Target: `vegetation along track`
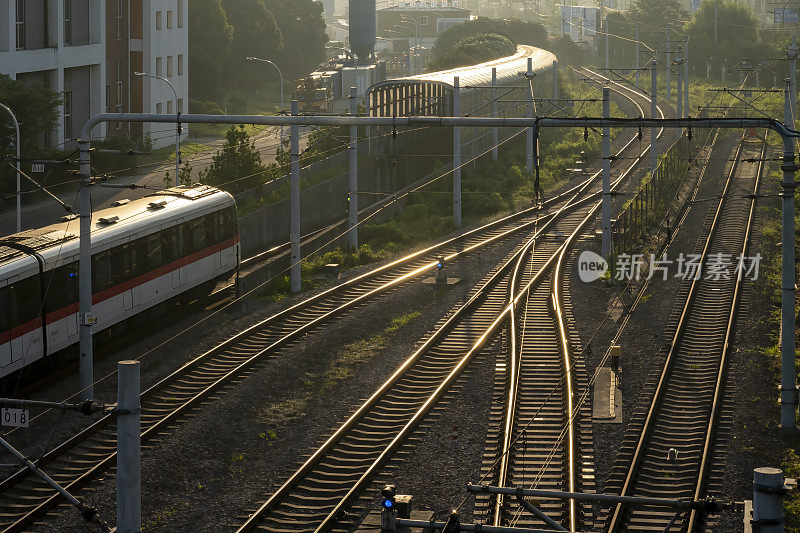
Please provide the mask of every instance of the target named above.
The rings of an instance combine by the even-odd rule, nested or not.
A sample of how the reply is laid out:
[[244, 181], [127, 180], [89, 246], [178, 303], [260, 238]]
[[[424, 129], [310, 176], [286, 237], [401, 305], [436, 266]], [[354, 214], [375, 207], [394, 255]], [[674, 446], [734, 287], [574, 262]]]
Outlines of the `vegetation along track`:
[[[563, 270], [565, 261], [561, 256], [548, 284], [541, 284], [526, 297], [519, 310], [513, 309], [508, 320], [508, 344], [496, 387], [502, 391], [495, 396], [503, 398], [494, 412], [484, 460], [484, 477], [501, 486], [517, 487], [524, 486], [566, 491], [589, 490], [593, 488], [592, 452], [589, 426], [580, 424], [582, 414], [586, 416], [588, 405], [578, 405], [576, 399], [585, 394], [587, 378], [582, 362], [575, 359], [577, 338], [569, 334], [566, 326]], [[548, 524], [522, 510], [513, 498], [479, 497], [478, 513], [493, 525], [516, 524], [534, 527]], [[577, 505], [571, 501], [544, 500], [541, 507], [548, 516], [571, 530], [576, 530], [585, 523]], [[646, 95], [615, 83], [587, 68], [582, 73], [592, 79], [626, 95], [644, 116], [644, 111], [640, 102], [650, 102]], [[559, 252], [566, 255], [568, 246]]]
[[[628, 464], [622, 480], [620, 494], [670, 498], [704, 499], [708, 496], [712, 453], [722, 435], [718, 435], [729, 354], [733, 337], [738, 303], [744, 280], [742, 268], [728, 276], [715, 275], [713, 263], [723, 257], [732, 257], [735, 266], [739, 255], [746, 255], [766, 147], [766, 142], [759, 148], [741, 142], [738, 148], [703, 246], [696, 276], [687, 282], [688, 292], [677, 319], [667, 355], [648, 410], [632, 420], [631, 425], [641, 431], [620, 450], [622, 461]], [[611, 510], [608, 531], [663, 531], [673, 521], [679, 524], [673, 527], [682, 531], [703, 531], [706, 518], [701, 510], [694, 510], [680, 517], [668, 510], [630, 509], [620, 505]], [[757, 161], [744, 161], [744, 155]]]
[[[555, 371], [550, 367], [550, 380], [566, 374], [562, 411], [571, 412], [574, 406], [571, 355], [559, 285], [548, 283], [547, 272], [552, 269], [555, 273], [553, 279], [561, 279], [567, 250], [596, 213], [600, 203], [589, 203], [594, 196], [585, 197], [576, 210], [563, 208], [534, 232], [533, 237], [489, 275], [458, 310], [434, 330], [415, 353], [343, 424], [305, 462], [240, 528], [241, 532], [259, 529], [269, 531], [324, 531], [339, 523], [348, 507], [439, 400], [470, 361], [488, 345], [502, 326], [517, 315], [516, 310], [531, 292], [536, 292], [535, 301], [540, 302], [542, 289], [548, 295], [552, 289], [556, 304], [549, 327], [555, 340], [552, 352], [558, 353]], [[553, 431], [565, 438], [566, 472], [575, 472], [578, 453], [575, 446], [573, 416], [562, 415]], [[627, 167], [613, 185], [614, 189], [626, 179], [635, 166], [635, 161]], [[566, 511], [574, 523], [577, 518], [575, 508]], [[568, 473], [563, 476], [574, 481], [574, 474]], [[566, 420], [567, 431], [560, 429]], [[554, 463], [561, 464], [560, 454]], [[530, 399], [523, 397], [521, 405]], [[574, 489], [574, 482], [566, 485]]]
[[[311, 297], [279, 313], [240, 333], [194, 359], [142, 393], [142, 444], [165, 431], [183, 416], [223, 389], [235, 378], [240, 377], [290, 343], [333, 318], [434, 268], [437, 256], [444, 256], [447, 261], [492, 243], [517, 236], [522, 232], [550, 220], [557, 209], [573, 208], [569, 200], [579, 191], [585, 192], [599, 177], [595, 174], [578, 185], [538, 206], [485, 225], [397, 260]], [[78, 490], [115, 464], [116, 427], [112, 416], [106, 416], [50, 451], [37, 464], [71, 492]], [[59, 495], [26, 469], [20, 469], [0, 483], [0, 528], [5, 531], [18, 531], [35, 521], [61, 500]], [[621, 149], [620, 154], [635, 143], [635, 136]]]

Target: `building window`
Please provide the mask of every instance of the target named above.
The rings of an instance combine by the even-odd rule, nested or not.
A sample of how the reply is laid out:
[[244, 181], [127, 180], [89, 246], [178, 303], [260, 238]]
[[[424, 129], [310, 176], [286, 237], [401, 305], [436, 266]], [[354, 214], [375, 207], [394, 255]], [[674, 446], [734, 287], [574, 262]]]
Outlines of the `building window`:
[[122, 112], [123, 88], [122, 60], [117, 60], [116, 63], [116, 112]]
[[178, 0], [177, 9], [177, 27], [179, 28], [183, 28], [183, 1], [185, 0]]
[[16, 50], [22, 50], [26, 48], [25, 29], [25, 16], [26, 0], [16, 0], [16, 22], [15, 26], [16, 34]]
[[156, 30], [161, 30], [162, 28], [162, 11], [156, 11], [156, 20], [155, 22]]
[[429, 23], [429, 17], [427, 16], [421, 16], [420, 19], [420, 25], [428, 25]]
[[123, 12], [123, 4], [124, 0], [117, 0], [117, 9], [115, 19], [116, 40], [122, 39]]
[[163, 75], [162, 70], [163, 72], [162, 64], [163, 62], [163, 58], [159, 56], [159, 57], [156, 58], [156, 74], [157, 76], [161, 76]]
[[160, 103], [156, 103], [156, 114], [162, 114], [162, 103], [158, 102]]
[[166, 20], [167, 29], [172, 29], [173, 27], [173, 11], [169, 10], [171, 11], [167, 11]]
[[178, 101], [177, 108], [177, 113], [183, 113], [183, 98], [178, 98], [177, 103]]
[[72, 129], [72, 91], [65, 90], [63, 94], [64, 108], [64, 136], [65, 140], [70, 140], [73, 138]]
[[69, 47], [72, 43], [72, 31], [71, 20], [71, 0], [64, 0], [64, 45]]
[[177, 73], [179, 76], [183, 75], [183, 54], [180, 54], [176, 57], [178, 57], [177, 62]]
[[167, 114], [172, 114], [174, 113], [173, 108], [173, 102], [172, 100], [168, 100], [167, 103]]
[[167, 77], [172, 77], [173, 75], [173, 56], [168, 56], [167, 59]]

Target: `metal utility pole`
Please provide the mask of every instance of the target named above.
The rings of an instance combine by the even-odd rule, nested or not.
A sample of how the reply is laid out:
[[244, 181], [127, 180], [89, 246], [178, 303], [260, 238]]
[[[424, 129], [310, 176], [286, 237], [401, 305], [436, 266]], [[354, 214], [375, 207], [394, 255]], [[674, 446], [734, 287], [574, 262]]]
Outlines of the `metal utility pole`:
[[[793, 112], [793, 116], [797, 114], [794, 111], [797, 104], [797, 64], [798, 48], [796, 38], [796, 36], [792, 36], [792, 43], [788, 49], [789, 67], [789, 77], [791, 81], [790, 93], [791, 97], [791, 107]], [[794, 128], [793, 124], [787, 124], [790, 128]]]
[[[492, 88], [491, 88], [492, 116], [496, 118], [498, 115], [498, 104], [497, 100], [498, 96], [497, 87], [497, 71], [496, 67], [492, 67], [491, 73], [492, 75], [491, 82]], [[499, 129], [496, 127], [492, 127], [492, 149], [491, 151], [493, 160], [498, 160]]]
[[[656, 118], [658, 109], [657, 102], [657, 89], [658, 85], [657, 74], [657, 64], [656, 60], [651, 60], [651, 118]], [[658, 160], [657, 136], [658, 128], [654, 126], [651, 129], [650, 148], [651, 174], [654, 174], [657, 166]]]
[[635, 79], [635, 83], [638, 88], [639, 86], [639, 79], [640, 57], [640, 50], [639, 31], [639, 27], [638, 22], [635, 26], [635, 60], [636, 64]]
[[[300, 160], [299, 137], [299, 126], [293, 123], [290, 127], [290, 224], [291, 258], [291, 292], [296, 293], [301, 291], [301, 260], [300, 237]], [[298, 113], [298, 100], [291, 100], [291, 115], [295, 117]]]
[[[461, 228], [462, 223], [461, 210], [461, 126], [453, 126], [453, 214], [454, 224], [456, 228]], [[455, 75], [453, 85], [453, 117], [461, 117], [461, 103], [460, 84], [459, 77]]]
[[[250, 56], [246, 58], [246, 60], [253, 61], [257, 61], [267, 63], [271, 65], [276, 69], [278, 73], [280, 78], [281, 96], [281, 114], [285, 113], [284, 98], [284, 81], [281, 70], [274, 62], [267, 59], [264, 59]], [[283, 146], [284, 136], [284, 127], [282, 124], [280, 127], [280, 135], [281, 143]]]
[[137, 533], [141, 531], [141, 461], [140, 438], [140, 363], [136, 361], [119, 361], [118, 366], [117, 446], [117, 533]]
[[[528, 58], [526, 78], [528, 82], [526, 89], [529, 97], [527, 103], [527, 118], [534, 118], [533, 100], [534, 98], [533, 83], [533, 79], [532, 58]], [[533, 151], [534, 143], [533, 128], [529, 127], [526, 131], [526, 171], [528, 176], [532, 175], [534, 170]]]
[[20, 176], [21, 152], [21, 140], [19, 123], [15, 115], [10, 108], [0, 103], [0, 107], [9, 113], [15, 126], [16, 138], [16, 191], [16, 207], [17, 211], [16, 216], [16, 231], [17, 233], [21, 232], [21, 180]]
[[[797, 393], [795, 363], [795, 251], [794, 191], [796, 185], [794, 179], [794, 156], [795, 142], [793, 137], [785, 136], [783, 140], [784, 144], [782, 194], [782, 287], [780, 345], [781, 353], [781, 425], [784, 431], [796, 432], [795, 416], [797, 409]], [[791, 97], [792, 79], [786, 78], [784, 113], [784, 121], [788, 128], [793, 128], [794, 120]]]
[[718, 45], [718, 17], [717, 0], [714, 0], [714, 41], [715, 45]]
[[91, 256], [91, 235], [92, 223], [91, 194], [90, 189], [91, 185], [90, 144], [88, 139], [79, 140], [81, 181], [79, 187], [79, 335], [79, 369], [80, 399], [85, 400], [93, 400], [93, 344], [91, 327], [97, 321], [92, 311], [92, 279]]
[[607, 16], [604, 21], [605, 33], [605, 67], [607, 74], [610, 68], [609, 55], [609, 32]]
[[681, 57], [682, 55], [682, 50], [680, 46], [678, 48], [678, 53], [674, 63], [677, 67], [676, 101], [676, 116], [680, 118], [683, 117], [683, 108], [682, 110], [683, 97], [682, 93], [683, 89], [683, 85], [682, 81], [683, 73], [682, 65], [683, 61]]
[[[610, 126], [604, 126], [602, 130], [602, 186], [603, 190], [602, 203], [602, 256], [607, 259], [611, 256], [611, 238], [610, 173], [610, 158], [611, 154], [610, 145]], [[610, 118], [610, 106], [609, 95], [610, 91], [608, 87], [603, 87], [602, 98], [602, 102], [603, 118]]]
[[671, 57], [672, 56], [670, 48], [671, 46], [671, 31], [669, 27], [667, 27], [666, 32], [666, 90], [665, 101], [668, 103], [671, 96], [671, 70], [672, 66]]
[[553, 87], [553, 99], [558, 101], [559, 96], [558, 73], [558, 61], [554, 60], [552, 65]]
[[[785, 490], [783, 471], [777, 468], [761, 467], [753, 470], [753, 512], [752, 519], [754, 524], [759, 524], [758, 533], [784, 533], [784, 513], [781, 495]], [[748, 520], [749, 516], [744, 518]]]
[[683, 63], [684, 103], [683, 108], [685, 116], [688, 116], [690, 108], [689, 105], [689, 61], [688, 56], [689, 38], [687, 37], [684, 45], [683, 52]]
[[174, 184], [176, 186], [180, 185], [180, 180], [179, 176], [181, 159], [180, 144], [181, 129], [180, 120], [181, 111], [178, 107], [178, 97], [177, 92], [173, 84], [167, 78], [142, 72], [134, 72], [134, 75], [142, 77], [147, 77], [161, 80], [168, 84], [172, 91], [175, 99], [176, 119], [176, 158]]
[[721, 76], [721, 80], [723, 85], [725, 84], [726, 75], [727, 67], [727, 60], [723, 59]]
[[[356, 125], [350, 125], [350, 132], [349, 161], [349, 245], [350, 249], [358, 249], [358, 188], [357, 133], [358, 129]], [[357, 115], [357, 87], [350, 87], [350, 113], [353, 117]]]

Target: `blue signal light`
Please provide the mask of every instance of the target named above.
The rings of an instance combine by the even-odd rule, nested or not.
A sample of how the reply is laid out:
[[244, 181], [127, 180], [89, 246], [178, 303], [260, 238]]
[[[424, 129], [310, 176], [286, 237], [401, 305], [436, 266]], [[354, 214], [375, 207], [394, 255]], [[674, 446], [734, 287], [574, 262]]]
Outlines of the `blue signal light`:
[[393, 506], [393, 502], [392, 500], [387, 498], [383, 500], [383, 507], [387, 509], [389, 509]]

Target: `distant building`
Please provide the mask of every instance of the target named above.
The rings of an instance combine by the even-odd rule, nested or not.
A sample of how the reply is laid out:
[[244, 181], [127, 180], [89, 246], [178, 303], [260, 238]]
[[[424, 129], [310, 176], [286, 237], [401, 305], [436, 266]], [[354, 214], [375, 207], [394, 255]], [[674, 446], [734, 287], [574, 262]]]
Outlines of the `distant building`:
[[[58, 126], [42, 141], [49, 146], [61, 147], [69, 144], [79, 137], [84, 123], [93, 115], [105, 112], [140, 112], [171, 113], [186, 111], [188, 84], [188, 41], [187, 0], [64, 0], [47, 2], [42, 0], [0, 0], [0, 18], [10, 22], [0, 25], [0, 73], [33, 85], [42, 85], [63, 95]], [[163, 133], [164, 125], [119, 124], [99, 125], [93, 132], [94, 137], [124, 134], [150, 134], [156, 147], [174, 142], [174, 136]], [[133, 76], [137, 70], [166, 77], [175, 85], [178, 96], [177, 102], [164, 81]]]
[[468, 21], [470, 17], [470, 10], [458, 7], [458, 2], [407, 2], [394, 5], [377, 10], [377, 35], [384, 38], [399, 39], [406, 42], [406, 48], [417, 45], [426, 48], [432, 47], [440, 33], [458, 24]]
[[588, 49], [597, 51], [597, 30], [600, 26], [600, 17], [601, 11], [600, 7], [594, 6], [569, 6], [561, 5], [561, 34], [570, 36], [573, 41], [584, 46]]

